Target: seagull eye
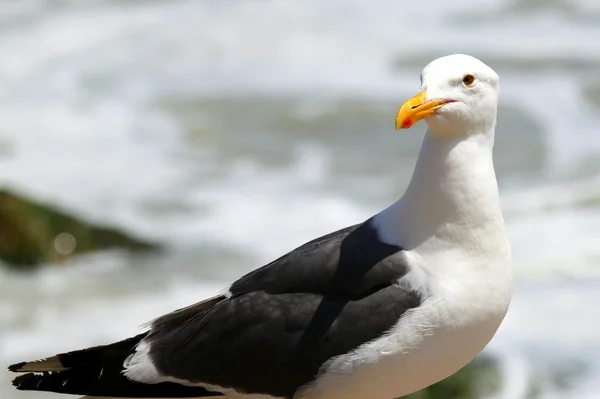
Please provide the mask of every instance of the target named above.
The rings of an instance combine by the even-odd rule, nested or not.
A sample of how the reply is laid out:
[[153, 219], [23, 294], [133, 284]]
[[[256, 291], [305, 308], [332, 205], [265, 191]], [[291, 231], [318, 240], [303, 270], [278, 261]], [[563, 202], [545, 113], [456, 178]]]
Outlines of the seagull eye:
[[467, 87], [472, 86], [475, 82], [476, 79], [474, 75], [470, 74], [467, 74], [463, 77], [462, 81]]

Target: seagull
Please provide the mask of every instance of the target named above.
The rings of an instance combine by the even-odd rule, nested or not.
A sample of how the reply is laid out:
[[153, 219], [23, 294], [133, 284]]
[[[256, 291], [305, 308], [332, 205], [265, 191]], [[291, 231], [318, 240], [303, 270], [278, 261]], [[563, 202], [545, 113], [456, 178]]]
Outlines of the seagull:
[[88, 398], [158, 398], [277, 399], [391, 399], [413, 393], [448, 377], [470, 362], [492, 340], [508, 310], [513, 290], [513, 276], [510, 245], [502, 214], [492, 156], [499, 96], [499, 76], [483, 62], [465, 54], [454, 54], [431, 61], [421, 72], [421, 90], [397, 110], [395, 130], [408, 128], [423, 119], [428, 126], [410, 183], [401, 198], [367, 220], [309, 241], [270, 263], [241, 277], [222, 293], [155, 319], [138, 335], [111, 344], [63, 353], [44, 359], [12, 365], [8, 370], [21, 373], [13, 382], [17, 389], [84, 395]]

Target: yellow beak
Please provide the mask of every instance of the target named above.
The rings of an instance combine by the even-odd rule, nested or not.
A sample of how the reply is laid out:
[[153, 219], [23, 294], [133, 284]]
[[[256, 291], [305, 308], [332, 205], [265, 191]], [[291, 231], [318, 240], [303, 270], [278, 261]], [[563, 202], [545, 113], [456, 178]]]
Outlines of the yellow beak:
[[400, 108], [397, 113], [395, 121], [395, 130], [409, 128], [417, 122], [432, 115], [445, 104], [454, 101], [452, 100], [432, 100], [426, 101], [426, 90], [423, 90], [405, 102]]

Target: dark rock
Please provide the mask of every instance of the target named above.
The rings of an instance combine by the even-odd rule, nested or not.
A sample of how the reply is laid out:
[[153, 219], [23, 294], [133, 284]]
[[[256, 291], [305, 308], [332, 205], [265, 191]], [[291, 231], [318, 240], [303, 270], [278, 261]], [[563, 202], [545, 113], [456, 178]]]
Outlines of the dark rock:
[[5, 189], [0, 189], [0, 259], [9, 266], [27, 269], [42, 264], [60, 262], [78, 254], [105, 249], [118, 248], [136, 251], [158, 250], [158, 245], [132, 237], [117, 229], [104, 226], [100, 226], [84, 221], [53, 206], [36, 202], [10, 192]]

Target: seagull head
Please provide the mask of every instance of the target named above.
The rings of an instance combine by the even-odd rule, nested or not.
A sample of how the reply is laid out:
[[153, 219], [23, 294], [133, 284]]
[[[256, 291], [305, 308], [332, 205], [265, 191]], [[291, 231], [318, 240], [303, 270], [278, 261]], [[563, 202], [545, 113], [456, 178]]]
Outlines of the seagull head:
[[488, 66], [478, 59], [471, 56], [460, 54], [455, 54], [439, 58], [431, 62], [421, 71], [421, 91], [402, 105], [398, 111], [395, 123], [396, 129], [407, 129], [423, 118], [428, 125], [430, 133], [437, 137], [446, 138], [457, 138], [490, 131], [495, 127], [499, 93], [499, 76]]

